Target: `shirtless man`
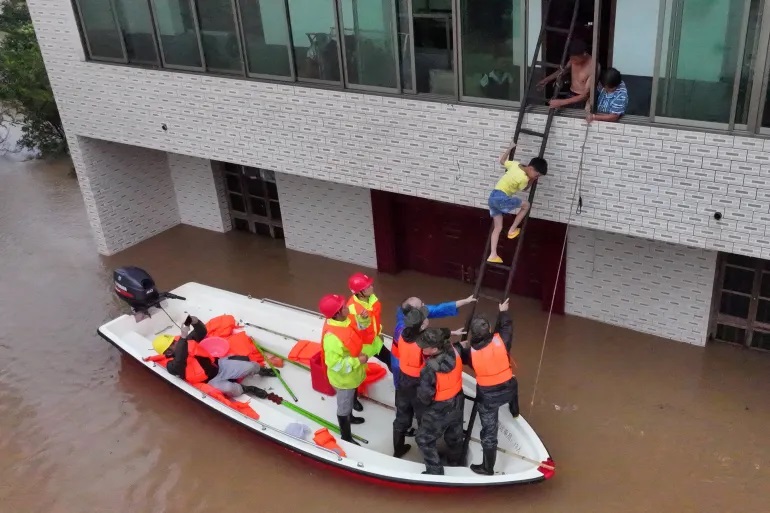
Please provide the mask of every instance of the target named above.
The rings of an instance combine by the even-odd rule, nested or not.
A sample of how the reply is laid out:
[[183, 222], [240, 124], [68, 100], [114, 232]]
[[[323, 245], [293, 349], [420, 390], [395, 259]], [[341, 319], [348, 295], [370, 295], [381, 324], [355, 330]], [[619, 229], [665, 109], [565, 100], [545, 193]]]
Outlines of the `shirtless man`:
[[[548, 105], [552, 108], [561, 108], [572, 105], [579, 107], [583, 107], [590, 96], [592, 77], [594, 71], [593, 58], [588, 52], [587, 44], [580, 40], [575, 40], [571, 42], [569, 49], [569, 60], [564, 71], [571, 74], [570, 90], [567, 98], [559, 98], [550, 100]], [[559, 74], [558, 70], [540, 81], [537, 85], [539, 91], [547, 84], [556, 80]]]

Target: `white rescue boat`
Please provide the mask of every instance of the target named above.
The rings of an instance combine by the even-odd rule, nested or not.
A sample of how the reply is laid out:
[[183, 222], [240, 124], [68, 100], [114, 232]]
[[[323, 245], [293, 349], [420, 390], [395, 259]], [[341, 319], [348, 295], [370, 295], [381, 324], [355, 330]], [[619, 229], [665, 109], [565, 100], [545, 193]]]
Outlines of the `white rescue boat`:
[[[342, 457], [335, 452], [315, 444], [311, 435], [303, 439], [285, 432], [290, 423], [304, 423], [314, 431], [323, 426], [292, 410], [265, 399], [244, 395], [235, 399], [248, 403], [259, 415], [259, 420], [248, 417], [203, 393], [183, 380], [170, 374], [164, 367], [143, 358], [155, 355], [151, 341], [159, 334], [180, 335], [178, 326], [190, 314], [204, 321], [223, 314], [233, 315], [245, 329], [267, 352], [277, 355], [288, 355], [297, 340], [319, 341], [324, 320], [318, 313], [267, 299], [258, 299], [195, 283], [187, 283], [150, 306], [140, 321], [136, 315], [124, 315], [101, 326], [97, 331], [101, 336], [147, 369], [194, 399], [245, 427], [304, 456], [350, 472], [381, 480], [420, 486], [461, 487], [484, 487], [537, 482], [553, 476], [553, 461], [538, 436], [522, 416], [514, 419], [506, 408], [500, 409], [499, 444], [494, 476], [477, 475], [467, 467], [445, 467], [445, 475], [426, 475], [420, 452], [413, 439], [406, 439], [413, 447], [403, 458], [393, 458], [392, 430], [395, 391], [391, 375], [371, 385], [367, 393], [371, 400], [363, 400], [364, 411], [355, 415], [365, 417], [365, 423], [353, 426], [353, 434], [369, 442], [356, 446], [336, 438], [346, 455]], [[308, 370], [287, 364], [279, 372], [299, 400], [295, 404], [277, 378], [259, 377], [246, 378], [244, 384], [261, 387], [336, 425], [336, 403], [334, 398], [314, 391]], [[467, 463], [481, 463], [482, 453], [479, 438], [480, 424], [476, 418], [471, 434]], [[471, 398], [475, 396], [476, 382], [472, 376], [463, 374], [464, 393]], [[473, 400], [465, 400], [465, 428], [471, 416]], [[385, 343], [389, 347], [393, 341], [386, 336]], [[186, 300], [168, 298], [182, 295]]]

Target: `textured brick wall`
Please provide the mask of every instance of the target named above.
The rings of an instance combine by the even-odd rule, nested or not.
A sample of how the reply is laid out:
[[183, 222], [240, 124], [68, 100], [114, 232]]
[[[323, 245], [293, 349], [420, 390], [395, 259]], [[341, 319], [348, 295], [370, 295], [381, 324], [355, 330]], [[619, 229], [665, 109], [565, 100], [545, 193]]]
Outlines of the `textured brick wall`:
[[227, 208], [227, 201], [225, 195], [225, 189], [221, 172], [214, 172], [210, 160], [169, 153], [168, 158], [168, 163], [174, 188], [180, 216], [182, 223], [219, 232], [225, 232], [231, 230], [231, 221]]
[[696, 345], [705, 345], [717, 253], [668, 243], [652, 242], [639, 238], [582, 228], [573, 228], [570, 233], [567, 262], [566, 312], [572, 314]]
[[344, 261], [371, 268], [377, 268], [372, 215], [371, 197], [369, 190], [364, 188], [331, 183], [313, 179], [277, 173], [276, 179], [287, 248]]
[[139, 148], [69, 134], [71, 152], [98, 251], [105, 255], [111, 255], [174, 226], [180, 222], [180, 216], [168, 167], [166, 153], [155, 150]]

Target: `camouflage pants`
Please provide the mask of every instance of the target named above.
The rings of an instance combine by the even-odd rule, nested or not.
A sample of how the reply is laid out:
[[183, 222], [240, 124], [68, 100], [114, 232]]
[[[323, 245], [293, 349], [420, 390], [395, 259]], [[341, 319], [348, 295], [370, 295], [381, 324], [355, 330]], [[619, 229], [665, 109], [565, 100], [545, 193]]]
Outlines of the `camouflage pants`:
[[496, 449], [498, 441], [497, 438], [498, 424], [499, 406], [489, 406], [482, 402], [478, 403], [478, 414], [481, 425], [480, 437], [481, 443], [483, 449]]
[[421, 419], [423, 407], [421, 402], [417, 400], [417, 386], [419, 383], [419, 378], [415, 378], [402, 374], [395, 395], [396, 416], [393, 425], [393, 429], [398, 432], [405, 433], [412, 427], [413, 420], [416, 416], [419, 425]]
[[459, 394], [454, 398], [450, 400], [432, 404], [425, 409], [416, 436], [415, 440], [423, 456], [428, 474], [443, 474], [444, 472], [436, 445], [438, 440], [443, 436], [448, 449], [447, 457], [449, 464], [460, 464], [464, 436], [463, 429], [463, 395]]

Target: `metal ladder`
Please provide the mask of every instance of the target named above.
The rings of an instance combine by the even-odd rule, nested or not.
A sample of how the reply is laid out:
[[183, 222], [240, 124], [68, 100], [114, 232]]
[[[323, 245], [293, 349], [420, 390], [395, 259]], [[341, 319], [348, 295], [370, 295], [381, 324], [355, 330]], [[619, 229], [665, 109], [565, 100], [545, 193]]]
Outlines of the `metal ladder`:
[[[549, 68], [563, 71], [568, 59], [568, 51], [573, 35], [581, 0], [574, 0], [573, 11], [569, 28], [558, 27], [549, 25], [551, 5], [564, 0], [550, 0], [544, 9], [543, 20], [526, 83], [526, 88], [519, 110], [513, 142], [517, 144], [521, 134], [542, 138], [538, 156], [542, 158], [545, 152], [549, 134], [557, 109], [549, 109], [543, 133], [523, 127], [526, 112], [532, 105], [531, 101], [541, 103], [544, 98], [530, 94], [535, 76], [535, 72], [538, 67], [542, 68], [547, 77]], [[493, 225], [490, 227], [473, 293], [474, 298], [491, 300], [497, 303], [503, 302], [509, 293], [523, 246], [523, 242], [537, 187], [537, 180], [532, 184], [528, 197], [530, 208], [520, 225], [521, 231], [516, 240], [517, 245], [510, 265], [486, 262], [489, 254]], [[566, 39], [560, 63], [552, 63], [539, 59], [545, 37], [549, 32], [566, 34]], [[508, 270], [506, 285], [499, 296], [482, 294], [481, 289], [488, 267]], [[468, 448], [472, 431], [478, 411], [475, 399], [464, 440], [463, 456], [467, 455]], [[551, 98], [555, 100], [559, 95], [563, 85], [562, 75], [558, 75]], [[466, 330], [470, 330], [470, 324], [476, 312], [478, 302], [474, 302], [465, 325]], [[509, 160], [513, 159], [516, 151], [514, 146], [509, 155]], [[506, 240], [502, 232], [501, 239]]]

